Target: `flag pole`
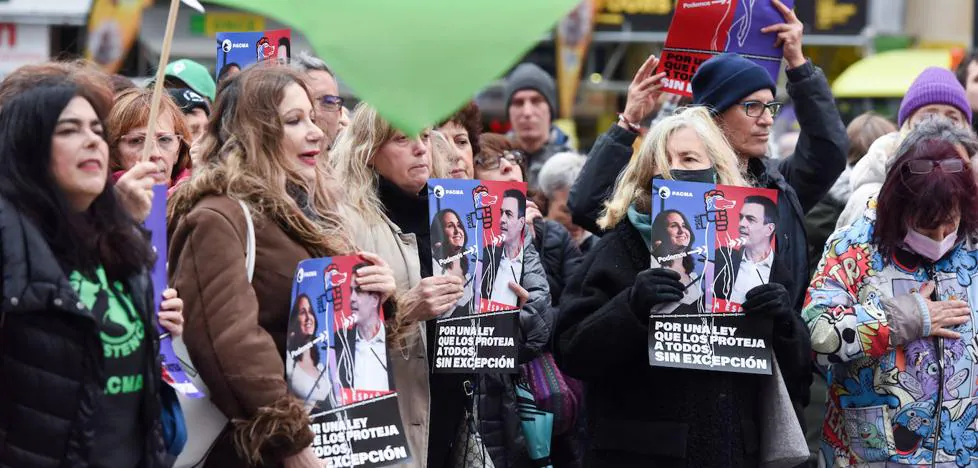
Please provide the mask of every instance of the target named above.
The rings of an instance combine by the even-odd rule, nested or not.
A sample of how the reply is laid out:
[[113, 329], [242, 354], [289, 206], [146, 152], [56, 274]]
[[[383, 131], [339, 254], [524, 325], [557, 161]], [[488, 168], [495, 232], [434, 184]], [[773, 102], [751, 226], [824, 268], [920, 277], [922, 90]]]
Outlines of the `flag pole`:
[[162, 96], [165, 71], [168, 61], [177, 17], [181, 0], [170, 0], [170, 4], [166, 27], [151, 101], [149, 119], [147, 126], [147, 134], [141, 158], [141, 161], [148, 161], [153, 148], [156, 144], [156, 132], [160, 103]]

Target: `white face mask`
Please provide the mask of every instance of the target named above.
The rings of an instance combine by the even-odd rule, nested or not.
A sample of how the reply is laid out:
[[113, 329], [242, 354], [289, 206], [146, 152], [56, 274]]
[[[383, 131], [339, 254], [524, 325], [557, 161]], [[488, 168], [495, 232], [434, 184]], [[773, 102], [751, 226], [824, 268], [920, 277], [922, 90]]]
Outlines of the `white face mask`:
[[916, 253], [934, 262], [939, 260], [956, 245], [957, 238], [957, 233], [954, 232], [947, 236], [940, 242], [936, 241], [929, 237], [920, 233], [913, 229], [909, 229], [905, 237], [904, 242], [906, 246]]

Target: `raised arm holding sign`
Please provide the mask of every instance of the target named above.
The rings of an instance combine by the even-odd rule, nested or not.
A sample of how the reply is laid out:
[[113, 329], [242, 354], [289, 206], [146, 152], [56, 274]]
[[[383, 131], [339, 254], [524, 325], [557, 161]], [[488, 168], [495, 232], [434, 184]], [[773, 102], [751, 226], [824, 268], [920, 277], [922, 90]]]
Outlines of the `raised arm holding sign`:
[[715, 55], [723, 53], [735, 53], [749, 59], [762, 67], [776, 80], [780, 71], [782, 55], [787, 53], [780, 48], [782, 43], [793, 46], [797, 43], [797, 51], [792, 46], [789, 64], [801, 65], [805, 61], [800, 49], [802, 25], [790, 8], [793, 4], [793, 0], [786, 0], [787, 4], [778, 0], [758, 1], [731, 0], [723, 3], [688, 0], [679, 0], [672, 20], [658, 71], [667, 73], [665, 80], [665, 91], [685, 96], [692, 96], [691, 80], [701, 64]]
[[783, 16], [785, 21], [784, 23], [768, 26], [761, 29], [762, 33], [766, 34], [777, 33], [777, 39], [774, 44], [774, 47], [782, 49], [784, 58], [787, 63], [789, 69], [797, 68], [805, 64], [806, 60], [802, 50], [802, 38], [804, 26], [795, 13], [795, 12], [779, 0], [772, 0], [772, 3]]

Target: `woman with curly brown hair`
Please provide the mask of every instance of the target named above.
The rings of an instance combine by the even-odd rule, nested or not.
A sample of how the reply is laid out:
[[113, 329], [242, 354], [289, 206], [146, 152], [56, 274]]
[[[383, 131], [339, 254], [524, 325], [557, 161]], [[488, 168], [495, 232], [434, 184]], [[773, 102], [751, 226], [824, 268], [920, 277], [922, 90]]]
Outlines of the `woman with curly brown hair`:
[[473, 102], [470, 102], [437, 127], [438, 131], [445, 135], [449, 142], [453, 143], [460, 157], [455, 163], [447, 177], [454, 178], [465, 178], [470, 179], [474, 177], [473, 166], [474, 155], [479, 154], [480, 150], [479, 141], [482, 129], [482, 123], [481, 114], [477, 105]]
[[[184, 295], [188, 325], [184, 336], [189, 354], [210, 391], [212, 402], [232, 421], [217, 440], [208, 457], [207, 466], [273, 466], [297, 467], [322, 466], [310, 447], [313, 437], [303, 402], [292, 396], [285, 379], [285, 349], [290, 310], [290, 292], [297, 263], [308, 258], [352, 254], [356, 249], [334, 192], [336, 188], [321, 148], [323, 133], [313, 121], [313, 105], [300, 77], [285, 67], [253, 67], [227, 79], [217, 97], [214, 116], [203, 142], [200, 159], [192, 179], [179, 187], [170, 201], [170, 282]], [[375, 255], [359, 253], [375, 265], [361, 269], [358, 283], [363, 290], [378, 293], [385, 299], [394, 293], [394, 281], [390, 269]], [[254, 217], [254, 275], [250, 282], [245, 266], [248, 212]]]
[[[107, 82], [78, 80], [72, 76], [49, 76], [4, 98], [0, 117], [0, 271], [2, 295], [0, 310], [0, 429], [0, 466], [169, 467], [182, 447], [175, 425], [165, 424], [160, 414], [179, 415], [175, 392], [162, 381], [153, 287], [149, 272], [155, 256], [141, 228], [120, 205], [108, 173], [108, 147], [104, 139], [104, 120], [112, 101]], [[182, 319], [174, 316], [175, 322], [161, 324], [173, 335], [180, 335]], [[0, 95], [9, 89], [4, 82]]]

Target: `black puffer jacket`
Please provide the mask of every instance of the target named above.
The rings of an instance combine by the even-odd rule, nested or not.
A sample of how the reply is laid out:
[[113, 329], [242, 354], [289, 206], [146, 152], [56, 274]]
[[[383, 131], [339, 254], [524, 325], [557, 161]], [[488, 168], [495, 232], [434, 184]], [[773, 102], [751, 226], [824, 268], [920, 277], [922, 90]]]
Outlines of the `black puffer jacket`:
[[[0, 288], [3, 292], [0, 307], [0, 468], [89, 467], [94, 434], [94, 419], [99, 412], [99, 396], [103, 391], [103, 347], [97, 322], [91, 311], [83, 305], [39, 231], [4, 199], [0, 198]], [[160, 420], [160, 402], [161, 368], [155, 316], [152, 286], [148, 274], [129, 279], [126, 285], [146, 326], [147, 346], [143, 396], [144, 421], [149, 421], [142, 466], [152, 468], [165, 466], [165, 453]]]
[[[650, 252], [636, 229], [626, 219], [610, 230], [587, 256], [565, 292], [556, 326], [554, 354], [560, 370], [587, 383], [588, 433], [590, 441], [585, 458], [585, 467], [645, 466], [666, 467], [725, 467], [756, 466], [760, 455], [759, 399], [761, 378], [748, 374], [651, 367], [648, 360], [648, 321], [640, 320], [628, 302], [637, 273], [648, 269]], [[799, 316], [792, 316], [790, 322], [776, 323], [772, 346], [794, 403], [807, 396], [798, 393], [807, 390], [807, 381], [793, 386], [791, 382], [808, 377], [811, 358], [807, 329]], [[788, 374], [787, 369], [800, 369], [801, 373]]]
[[572, 273], [576, 270], [582, 259], [582, 253], [575, 244], [569, 232], [558, 222], [546, 219], [538, 219], [533, 222], [534, 234], [533, 243], [540, 255], [550, 288], [551, 305], [555, 306], [559, 305], [560, 298], [567, 283]]
[[[791, 277], [785, 283], [796, 310], [801, 310], [810, 278], [808, 264], [808, 247], [805, 228], [803, 222], [805, 214], [822, 199], [845, 168], [849, 142], [846, 132], [827, 81], [821, 70], [809, 61], [802, 66], [786, 70], [788, 92], [794, 104], [801, 132], [794, 154], [782, 160], [751, 158], [748, 168], [749, 175], [756, 180], [756, 186], [781, 190], [778, 201], [779, 219], [777, 227], [777, 256], [785, 261]], [[604, 202], [611, 194], [619, 174], [627, 165], [632, 155], [632, 144], [637, 136], [615, 124], [604, 134], [600, 136], [590, 152], [586, 163], [570, 192], [568, 200], [574, 223], [592, 232], [600, 232], [596, 223]]]
[[[517, 410], [514, 375], [504, 374], [482, 374], [477, 377], [474, 404], [478, 405], [478, 430], [492, 459], [495, 468], [516, 468], [533, 466], [530, 461]], [[523, 307], [519, 316], [519, 336], [517, 340], [519, 348], [518, 364], [523, 364], [539, 356], [549, 344], [556, 312], [551, 303], [543, 258], [526, 237], [524, 244], [524, 270], [520, 283], [530, 294], [530, 299]]]

